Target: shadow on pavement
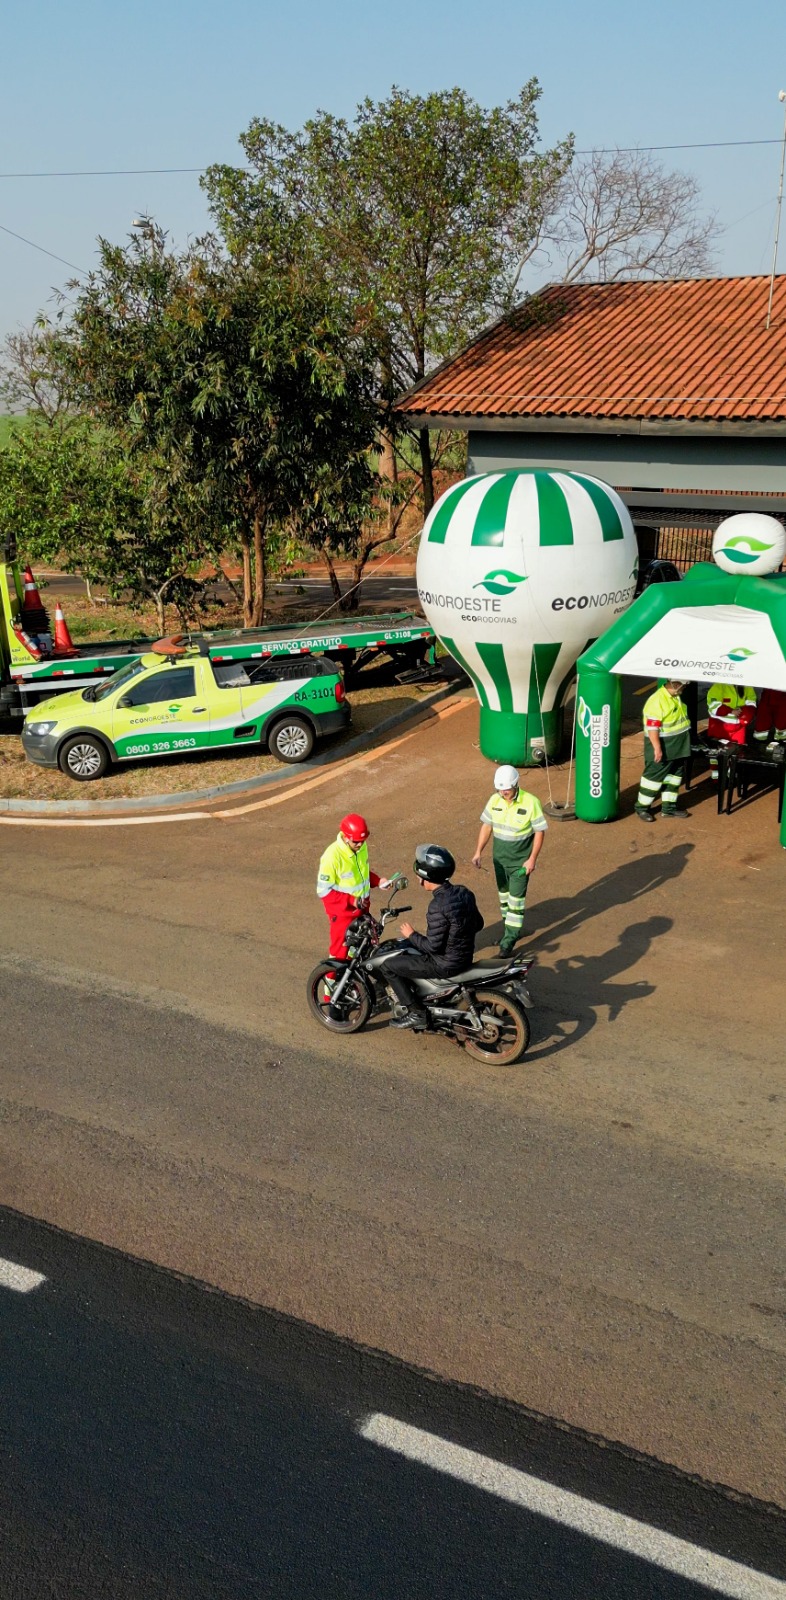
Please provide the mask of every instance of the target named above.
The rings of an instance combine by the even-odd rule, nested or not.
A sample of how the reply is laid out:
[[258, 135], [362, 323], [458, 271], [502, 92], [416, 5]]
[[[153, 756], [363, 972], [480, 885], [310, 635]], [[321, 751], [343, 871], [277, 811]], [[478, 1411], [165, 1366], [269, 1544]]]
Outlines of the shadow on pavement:
[[112, 1298], [112, 1286], [70, 1272], [66, 1249], [54, 1279], [25, 1295], [0, 1288], [4, 1351], [0, 1392], [3, 1413], [0, 1497], [0, 1592], [24, 1600], [55, 1594], [59, 1600], [262, 1600], [415, 1600], [498, 1600], [502, 1596], [549, 1600], [645, 1600], [700, 1600], [705, 1588], [367, 1441], [356, 1431], [360, 1419], [319, 1391], [318, 1360], [310, 1391], [232, 1353], [231, 1337], [221, 1346], [202, 1324], [221, 1316], [219, 1296], [172, 1281], [166, 1318], [157, 1317], [156, 1287], [129, 1261], [119, 1301]]
[[526, 909], [524, 948], [549, 948], [547, 942], [572, 933], [594, 917], [617, 907], [625, 906], [679, 877], [695, 847], [692, 842], [682, 841], [665, 851], [637, 857], [623, 863], [596, 881], [578, 889], [569, 897], [560, 897], [536, 902]]
[[655, 986], [643, 979], [624, 984], [612, 983], [611, 979], [635, 966], [647, 955], [653, 940], [669, 932], [674, 924], [671, 918], [655, 916], [646, 921], [630, 925], [619, 936], [616, 946], [597, 956], [570, 956], [557, 960], [553, 968], [537, 966], [534, 977], [535, 1008], [532, 1013], [532, 1043], [526, 1057], [528, 1064], [544, 1060], [579, 1042], [592, 1030], [598, 1020], [598, 1008], [608, 1007], [608, 1022], [613, 1022], [629, 1002], [645, 998], [655, 992]]

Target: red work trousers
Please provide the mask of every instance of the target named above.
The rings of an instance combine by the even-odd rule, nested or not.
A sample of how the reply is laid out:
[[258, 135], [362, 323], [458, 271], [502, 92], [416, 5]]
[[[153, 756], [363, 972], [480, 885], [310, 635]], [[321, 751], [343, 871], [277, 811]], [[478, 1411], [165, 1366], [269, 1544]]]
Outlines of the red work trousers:
[[337, 890], [330, 890], [328, 894], [321, 899], [329, 920], [330, 931], [329, 942], [329, 956], [335, 959], [347, 959], [346, 932], [348, 927], [358, 914], [358, 906], [354, 898]]

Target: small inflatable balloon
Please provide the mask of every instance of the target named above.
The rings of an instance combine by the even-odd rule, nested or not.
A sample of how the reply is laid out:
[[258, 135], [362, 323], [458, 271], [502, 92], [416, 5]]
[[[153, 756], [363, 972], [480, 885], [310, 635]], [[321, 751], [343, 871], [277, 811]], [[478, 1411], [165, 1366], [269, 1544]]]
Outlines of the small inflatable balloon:
[[420, 604], [439, 639], [473, 681], [480, 703], [480, 742], [483, 753], [493, 761], [529, 764], [558, 754], [562, 739], [562, 705], [580, 653], [624, 611], [634, 598], [638, 568], [637, 542], [628, 510], [611, 486], [584, 474], [533, 469], [474, 475], [449, 489], [437, 502], [425, 523], [418, 552], [417, 579]]
[[777, 571], [786, 557], [786, 530], [778, 519], [766, 514], [754, 512], [745, 512], [730, 516], [719, 524], [713, 537], [712, 550], [714, 561], [722, 570], [740, 576], [761, 576]]

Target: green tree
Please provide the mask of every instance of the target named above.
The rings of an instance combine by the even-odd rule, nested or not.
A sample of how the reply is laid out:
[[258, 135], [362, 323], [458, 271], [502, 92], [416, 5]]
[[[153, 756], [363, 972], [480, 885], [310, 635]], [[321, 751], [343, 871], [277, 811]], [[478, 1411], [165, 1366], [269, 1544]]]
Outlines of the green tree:
[[202, 540], [195, 520], [189, 538], [184, 537], [182, 520], [169, 517], [164, 477], [151, 462], [130, 458], [117, 434], [82, 417], [74, 417], [67, 426], [54, 426], [40, 418], [14, 435], [0, 454], [0, 524], [28, 559], [61, 564], [66, 571], [79, 573], [88, 583], [103, 583], [113, 596], [127, 596], [132, 606], [155, 605], [160, 633], [165, 633], [165, 604], [174, 603], [182, 619], [191, 614], [198, 583], [193, 573], [202, 556]]
[[[240, 140], [249, 169], [213, 166], [203, 178], [213, 215], [228, 246], [238, 259], [252, 261], [277, 249], [283, 231], [290, 249], [364, 318], [375, 343], [382, 452], [388, 476], [394, 476], [388, 407], [395, 394], [421, 380], [430, 368], [454, 352], [515, 297], [523, 265], [531, 254], [573, 152], [570, 138], [548, 151], [539, 151], [536, 109], [541, 90], [533, 78], [509, 104], [486, 111], [460, 88], [420, 96], [394, 88], [386, 101], [363, 100], [352, 124], [322, 111], [295, 134], [269, 121], [255, 119]], [[425, 511], [434, 499], [432, 443], [426, 427], [417, 434]]]
[[368, 458], [375, 422], [364, 343], [353, 311], [285, 251], [285, 232], [278, 233], [279, 250], [256, 254], [253, 262], [229, 261], [209, 238], [182, 256], [169, 251], [162, 235], [121, 248], [101, 241], [101, 265], [84, 287], [75, 286], [76, 304], [63, 335], [63, 360], [70, 369], [78, 402], [117, 431], [132, 457], [154, 462], [159, 495], [155, 514], [190, 525], [201, 517], [207, 548], [236, 544], [242, 557], [244, 624], [253, 627], [264, 619], [266, 561], [277, 530], [324, 494], [331, 477], [353, 470], [352, 515], [360, 517], [370, 499], [374, 481]]

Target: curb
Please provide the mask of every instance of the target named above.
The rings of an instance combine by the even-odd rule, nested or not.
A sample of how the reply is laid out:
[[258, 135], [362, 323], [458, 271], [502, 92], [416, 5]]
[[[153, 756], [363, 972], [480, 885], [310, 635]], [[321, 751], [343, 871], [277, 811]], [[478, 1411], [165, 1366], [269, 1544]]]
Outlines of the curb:
[[418, 703], [388, 717], [367, 733], [360, 734], [337, 749], [327, 751], [312, 760], [247, 779], [198, 790], [112, 800], [41, 801], [20, 799], [0, 799], [0, 814], [15, 816], [64, 816], [99, 817], [168, 809], [257, 790], [273, 784], [291, 781], [316, 769], [330, 765], [375, 743], [379, 737], [418, 717], [440, 701], [467, 687], [464, 677], [435, 691]]

